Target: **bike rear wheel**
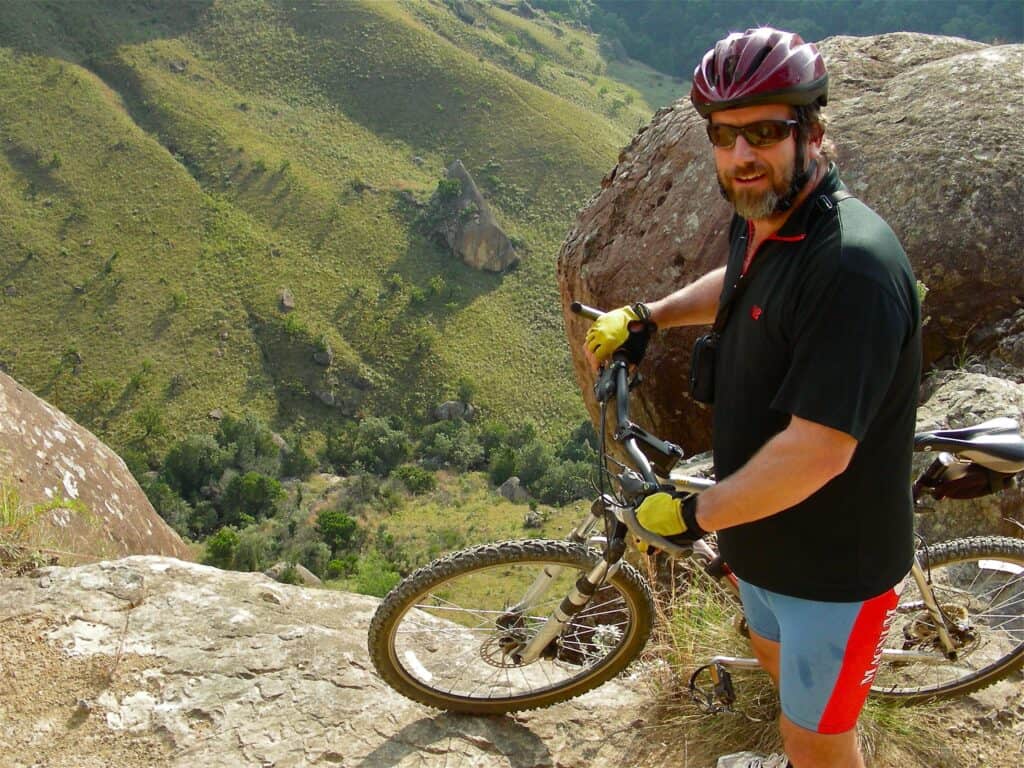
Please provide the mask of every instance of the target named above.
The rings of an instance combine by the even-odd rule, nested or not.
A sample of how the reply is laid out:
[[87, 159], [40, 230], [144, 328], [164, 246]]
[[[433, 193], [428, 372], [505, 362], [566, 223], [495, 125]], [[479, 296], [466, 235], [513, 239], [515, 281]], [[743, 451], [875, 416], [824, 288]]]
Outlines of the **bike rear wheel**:
[[[427, 706], [464, 713], [497, 714], [544, 707], [579, 695], [620, 674], [641, 651], [651, 632], [653, 605], [648, 585], [633, 567], [624, 562], [537, 660], [529, 664], [518, 662], [514, 650], [535, 633], [568, 593], [579, 576], [597, 566], [603, 555], [582, 545], [562, 541], [526, 540], [477, 546], [435, 561], [405, 578], [381, 603], [371, 623], [368, 640], [370, 656], [380, 676], [401, 694]], [[525, 610], [513, 610], [544, 571], [554, 576], [543, 595]]]
[[951, 660], [944, 658], [934, 622], [924, 605], [916, 582], [909, 577], [900, 598], [895, 619], [886, 641], [886, 648], [928, 655], [926, 661], [882, 659], [872, 689], [873, 696], [909, 703], [963, 695], [990, 685], [1024, 665], [1024, 541], [1005, 537], [972, 537], [932, 545], [918, 552], [919, 561], [930, 581], [936, 602], [954, 628], [951, 632], [958, 658]]

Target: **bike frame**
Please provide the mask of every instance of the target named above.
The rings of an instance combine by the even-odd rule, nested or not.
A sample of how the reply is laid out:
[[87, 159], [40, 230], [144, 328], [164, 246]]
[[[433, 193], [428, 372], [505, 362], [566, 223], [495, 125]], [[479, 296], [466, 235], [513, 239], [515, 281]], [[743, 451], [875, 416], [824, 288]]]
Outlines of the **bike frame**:
[[[584, 607], [595, 590], [618, 568], [625, 549], [621, 535], [626, 531], [675, 559], [697, 557], [710, 566], [721, 568], [721, 560], [715, 550], [702, 539], [684, 547], [644, 529], [636, 518], [634, 505], [621, 503], [605, 493], [594, 502], [588, 515], [568, 537], [571, 541], [586, 542], [599, 521], [611, 514], [618, 523], [614, 541], [604, 540], [605, 559], [578, 580], [575, 586], [534, 636], [517, 654], [522, 663], [534, 661], [560, 634], [573, 615]], [[633, 466], [623, 465], [623, 471], [617, 477], [621, 489], [635, 501], [664, 488], [638, 441], [643, 441], [659, 450], [679, 448], [659, 440], [632, 422], [629, 416], [629, 363], [618, 353], [600, 373], [595, 392], [603, 410], [611, 400], [615, 400], [616, 422], [615, 440], [623, 447]], [[881, 659], [933, 664], [942, 664], [957, 658], [956, 649], [948, 628], [948, 620], [936, 602], [928, 577], [916, 555], [909, 575], [916, 582], [926, 609], [934, 622], [944, 652], [942, 656], [913, 650], [883, 649]], [[510, 612], [521, 613], [536, 604], [561, 569], [551, 568], [540, 575], [521, 600]], [[671, 481], [676, 491], [692, 494], [700, 493], [715, 485], [715, 481], [697, 476], [672, 474]], [[715, 656], [710, 662], [710, 667], [757, 668], [761, 665], [753, 657]], [[722, 570], [723, 582], [738, 595], [738, 582], [727, 566]], [[601, 446], [602, 473], [606, 471], [608, 455]], [[916, 504], [919, 489], [915, 483], [914, 498]]]

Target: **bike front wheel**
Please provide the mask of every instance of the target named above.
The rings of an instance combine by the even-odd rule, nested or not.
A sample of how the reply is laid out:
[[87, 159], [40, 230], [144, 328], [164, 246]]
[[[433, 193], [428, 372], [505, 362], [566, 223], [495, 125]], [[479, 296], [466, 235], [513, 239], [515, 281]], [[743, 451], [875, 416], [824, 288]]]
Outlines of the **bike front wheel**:
[[926, 608], [917, 583], [909, 577], [902, 593], [885, 647], [891, 652], [883, 655], [872, 689], [874, 696], [910, 703], [963, 695], [990, 685], [1024, 665], [1024, 540], [1002, 537], [989, 536], [965, 538], [933, 545], [918, 551], [918, 558], [949, 628], [956, 656], [953, 660], [945, 657], [935, 622]]
[[393, 688], [414, 701], [439, 709], [474, 714], [497, 714], [545, 707], [591, 690], [623, 671], [641, 651], [651, 632], [653, 605], [649, 588], [635, 568], [623, 562], [535, 662], [523, 663], [517, 654], [573, 588], [577, 579], [600, 563], [603, 555], [582, 545], [563, 541], [525, 540], [482, 545], [439, 559], [408, 576], [382, 601], [371, 622], [368, 639], [369, 653], [378, 673]]

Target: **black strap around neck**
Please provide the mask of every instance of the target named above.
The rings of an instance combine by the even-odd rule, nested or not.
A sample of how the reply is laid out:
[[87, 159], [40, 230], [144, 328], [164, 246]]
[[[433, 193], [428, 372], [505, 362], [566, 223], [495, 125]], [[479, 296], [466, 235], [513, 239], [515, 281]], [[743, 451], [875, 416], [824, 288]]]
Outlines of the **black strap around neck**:
[[[726, 323], [733, 307], [738, 302], [750, 280], [749, 276], [755, 265], [751, 264], [746, 276], [740, 275], [726, 299], [719, 306], [711, 333], [720, 334]], [[821, 193], [814, 202], [823, 211], [836, 211], [840, 202], [854, 197], [850, 192], [844, 189], [838, 189], [828, 193]]]

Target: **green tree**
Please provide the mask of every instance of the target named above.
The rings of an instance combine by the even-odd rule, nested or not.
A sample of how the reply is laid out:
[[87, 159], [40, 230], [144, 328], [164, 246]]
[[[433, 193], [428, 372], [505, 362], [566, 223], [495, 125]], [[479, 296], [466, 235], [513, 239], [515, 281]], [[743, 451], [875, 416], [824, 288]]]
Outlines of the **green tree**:
[[184, 537], [190, 534], [190, 523], [193, 513], [192, 507], [167, 484], [161, 480], [157, 479], [142, 486], [147, 497], [154, 508], [164, 521], [180, 535]]
[[162, 475], [166, 482], [186, 500], [195, 504], [200, 497], [202, 489], [220, 477], [228, 457], [213, 436], [195, 434], [187, 437], [172, 447], [165, 458]]
[[243, 472], [255, 471], [268, 475], [276, 475], [279, 471], [280, 450], [269, 427], [255, 414], [247, 414], [241, 419], [226, 415], [219, 423], [216, 439], [219, 445], [226, 450], [233, 464]]
[[333, 554], [349, 548], [355, 537], [358, 529], [358, 525], [356, 519], [339, 510], [326, 509], [319, 512], [317, 516], [316, 529]]
[[393, 427], [385, 418], [369, 417], [346, 429], [334, 431], [328, 434], [324, 457], [340, 472], [349, 472], [361, 468], [383, 477], [409, 457], [411, 449], [409, 438], [403, 430]]
[[417, 495], [434, 490], [437, 485], [436, 476], [432, 472], [413, 464], [406, 464], [397, 468], [392, 474], [399, 479], [410, 493]]
[[225, 490], [222, 502], [223, 513], [225, 521], [231, 524], [247, 520], [259, 520], [272, 515], [278, 501], [284, 497], [284, 491], [279, 481], [274, 478], [255, 472], [248, 472], [243, 475], [237, 475], [230, 482]]
[[283, 477], [293, 477], [306, 480], [318, 467], [317, 459], [307, 451], [301, 438], [297, 438], [289, 451], [282, 455], [280, 471]]
[[235, 528], [228, 526], [222, 528], [207, 540], [203, 563], [227, 570], [232, 567], [235, 553], [239, 543], [239, 535]]
[[241, 571], [262, 571], [270, 565], [274, 548], [274, 543], [269, 533], [262, 530], [257, 526], [249, 526], [239, 533], [232, 561], [232, 568]]

